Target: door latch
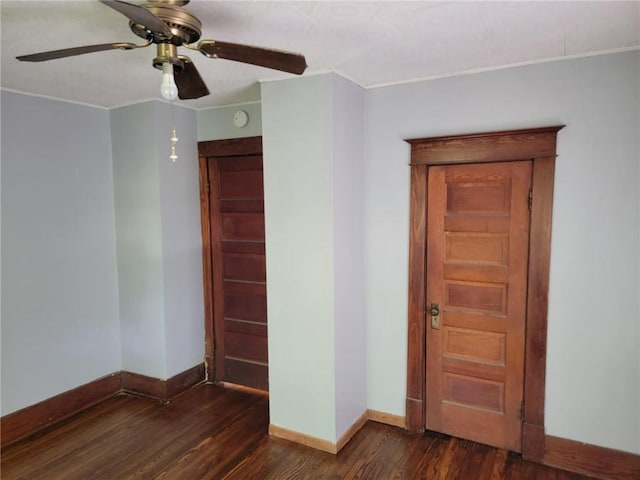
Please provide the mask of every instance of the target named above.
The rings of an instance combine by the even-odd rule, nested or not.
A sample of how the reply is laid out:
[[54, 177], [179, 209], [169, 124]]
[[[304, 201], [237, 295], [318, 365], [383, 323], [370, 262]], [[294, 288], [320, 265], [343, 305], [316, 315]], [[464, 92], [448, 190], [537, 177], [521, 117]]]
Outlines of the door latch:
[[439, 309], [439, 305], [436, 303], [432, 303], [430, 309], [431, 321], [431, 325], [432, 329], [440, 329], [440, 321], [439, 316], [440, 312]]

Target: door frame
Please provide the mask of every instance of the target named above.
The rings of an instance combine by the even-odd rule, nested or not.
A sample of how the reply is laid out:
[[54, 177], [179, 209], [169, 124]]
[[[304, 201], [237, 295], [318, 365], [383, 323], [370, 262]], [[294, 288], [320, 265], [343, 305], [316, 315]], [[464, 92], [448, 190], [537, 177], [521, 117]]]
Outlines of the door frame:
[[[212, 245], [211, 238], [211, 204], [209, 192], [217, 179], [208, 176], [207, 158], [262, 154], [262, 136], [198, 142], [199, 185], [201, 221], [203, 275], [204, 310], [206, 382], [216, 382], [219, 378], [216, 368], [215, 322], [216, 314], [214, 309], [222, 308], [222, 300], [215, 301], [216, 292], [221, 292], [222, 285], [217, 286], [213, 272], [222, 270], [222, 264], [213, 254], [213, 248], [221, 248], [221, 245]], [[222, 312], [218, 312], [217, 316], [221, 318]], [[218, 188], [214, 184], [212, 188]]]
[[427, 240], [426, 221], [428, 190], [427, 179], [429, 166], [526, 160], [532, 161], [532, 198], [530, 223], [525, 342], [524, 391], [522, 438], [522, 456], [528, 460], [542, 461], [545, 449], [544, 410], [547, 337], [547, 321], [552, 211], [557, 133], [564, 125], [550, 127], [404, 140], [411, 144], [411, 160], [408, 317], [408, 353], [406, 415], [406, 424], [409, 431], [424, 432], [426, 421], [425, 403], [426, 387], [426, 254]]

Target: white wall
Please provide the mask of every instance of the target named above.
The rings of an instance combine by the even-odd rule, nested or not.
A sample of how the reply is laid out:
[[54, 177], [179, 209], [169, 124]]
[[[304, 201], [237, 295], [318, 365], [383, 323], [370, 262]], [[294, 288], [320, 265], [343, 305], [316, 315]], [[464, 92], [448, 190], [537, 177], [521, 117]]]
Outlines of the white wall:
[[109, 111], [1, 91], [2, 243], [2, 416], [121, 369], [111, 155]]
[[169, 159], [172, 112], [169, 105], [159, 102], [150, 102], [116, 109], [111, 111], [119, 288], [123, 370], [165, 379], [201, 363], [204, 355], [204, 330], [197, 151], [195, 111], [175, 106], [175, 123], [179, 140], [177, 146], [178, 160], [174, 163]]
[[168, 104], [152, 102], [110, 111], [2, 91], [2, 107], [2, 415], [9, 413], [122, 369], [159, 378], [168, 378], [202, 362], [204, 351], [204, 329], [196, 126], [196, 112], [182, 108], [175, 108], [179, 160], [174, 164], [168, 159], [171, 112]]
[[[406, 138], [567, 124], [559, 134], [553, 226], [546, 405], [546, 429], [548, 434], [640, 454], [640, 280], [639, 53], [632, 52], [556, 62], [369, 90], [365, 93], [364, 234], [366, 346], [366, 379], [368, 408], [403, 416], [406, 385], [409, 147]], [[202, 358], [203, 342], [195, 342], [202, 324], [196, 292], [179, 287], [181, 280], [192, 286], [201, 272], [195, 258], [200, 228], [183, 208], [193, 208], [197, 187], [193, 164], [180, 163], [178, 176], [164, 160], [166, 104], [147, 104], [111, 113], [119, 248], [118, 259], [121, 292], [141, 292], [142, 306], [129, 297], [121, 299], [123, 364], [120, 360], [120, 347], [109, 112], [2, 91], [2, 415], [123, 368], [164, 378]], [[356, 118], [358, 95], [342, 79], [321, 75], [263, 84], [267, 257], [272, 423], [322, 438], [335, 439], [357, 408], [334, 408], [348, 391], [346, 380], [356, 375], [342, 371], [345, 339], [359, 339], [359, 323], [335, 325], [334, 318], [351, 316], [348, 302], [340, 314], [340, 279], [358, 277], [358, 269], [341, 272], [340, 252], [348, 252], [356, 242], [343, 244], [340, 232], [358, 231], [346, 221], [357, 216], [358, 205], [341, 216], [335, 199], [357, 200], [357, 182], [350, 194], [340, 172], [353, 176], [355, 143], [342, 144], [351, 130], [334, 113]], [[193, 115], [198, 116], [198, 140], [260, 135], [260, 130], [235, 129], [229, 121], [237, 106], [214, 111], [178, 113], [180, 147], [191, 145], [180, 159], [194, 155]], [[165, 360], [152, 367], [136, 350]], [[351, 102], [344, 109], [333, 103], [344, 94]], [[181, 338], [156, 354], [175, 334]], [[146, 253], [134, 259], [136, 248]]]
[[364, 91], [358, 86], [336, 75], [328, 74], [266, 83], [262, 84], [268, 315], [269, 319], [270, 418], [272, 424], [335, 443], [366, 410], [366, 335], [364, 293], [363, 163], [364, 159]]
[[158, 103], [157, 127], [158, 147], [157, 159], [159, 176], [164, 298], [164, 315], [166, 331], [167, 377], [175, 375], [203, 362], [204, 354], [204, 311], [199, 183], [199, 174], [196, 132], [196, 111], [175, 107], [175, 124], [179, 140], [177, 144], [178, 160], [174, 163], [168, 158], [170, 149], [171, 107], [165, 103]]
[[336, 75], [332, 75], [333, 171], [334, 267], [335, 336], [336, 428], [337, 438], [341, 437], [362, 414], [367, 409], [366, 388], [366, 338], [364, 228], [364, 89]]
[[[150, 102], [111, 111], [2, 91], [2, 416], [121, 369], [166, 379], [203, 361], [204, 333], [196, 116], [201, 117], [203, 126], [214, 125], [221, 138], [231, 138], [236, 131], [249, 136], [261, 134], [260, 104], [249, 104], [199, 112], [179, 107], [175, 108], [179, 160], [174, 164], [168, 158], [171, 111], [168, 103]], [[240, 108], [250, 113], [250, 123], [243, 130], [233, 125], [233, 114]]]
[[263, 152], [265, 207], [269, 366], [270, 382], [270, 422], [274, 425], [335, 442], [335, 357], [334, 332], [332, 171], [331, 76], [315, 76], [262, 84]]
[[158, 132], [154, 122], [158, 114], [158, 106], [154, 101], [143, 104], [119, 108], [111, 111], [111, 128], [112, 134], [118, 276], [123, 370], [159, 378], [167, 378], [166, 355], [166, 332], [164, 318], [164, 297], [158, 149]]
[[409, 212], [409, 147], [402, 139], [567, 124], [559, 134], [554, 204], [548, 338], [545, 426], [548, 434], [640, 454], [640, 306], [637, 299], [640, 288], [640, 238], [639, 55], [638, 51], [548, 63], [377, 89], [367, 90], [366, 232], [368, 339], [368, 407], [403, 416], [406, 384], [408, 228]]
[[[213, 108], [197, 110], [197, 135], [198, 141], [203, 141], [261, 136], [262, 132], [262, 124], [261, 103], [257, 102], [247, 103]], [[234, 114], [239, 110], [243, 110], [249, 115], [249, 121], [245, 127], [237, 127], [234, 123]]]

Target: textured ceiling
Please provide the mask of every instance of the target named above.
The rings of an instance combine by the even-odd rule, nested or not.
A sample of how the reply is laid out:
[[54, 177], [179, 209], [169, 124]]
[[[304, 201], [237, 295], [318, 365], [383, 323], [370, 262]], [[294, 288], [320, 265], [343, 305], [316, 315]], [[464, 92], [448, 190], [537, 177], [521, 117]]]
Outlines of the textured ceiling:
[[[305, 74], [334, 71], [365, 87], [369, 87], [555, 58], [640, 47], [640, 2], [492, 2], [390, 1], [378, 2], [302, 1], [217, 1], [193, 0], [186, 7], [203, 22], [202, 38], [221, 40], [299, 52], [305, 55], [309, 66]], [[156, 50], [152, 47], [130, 51], [110, 51], [39, 63], [18, 62], [14, 56], [61, 48], [120, 41], [139, 43], [140, 39], [130, 32], [126, 17], [96, 1], [2, 1], [0, 5], [1, 31], [1, 87], [9, 89], [106, 107], [115, 107], [159, 97], [160, 72], [150, 66]], [[189, 107], [200, 108], [259, 100], [259, 80], [290, 77], [286, 73], [224, 60], [212, 60], [188, 50], [211, 92], [210, 96], [183, 102]]]

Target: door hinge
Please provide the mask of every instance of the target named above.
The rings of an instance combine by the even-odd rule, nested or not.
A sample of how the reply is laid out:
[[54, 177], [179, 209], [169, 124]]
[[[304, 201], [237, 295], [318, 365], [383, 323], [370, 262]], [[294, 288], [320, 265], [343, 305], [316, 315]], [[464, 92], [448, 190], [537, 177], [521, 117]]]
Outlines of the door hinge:
[[206, 184], [206, 192], [208, 196], [210, 193], [210, 184], [208, 181]]
[[529, 189], [528, 198], [528, 207], [530, 211], [532, 210], [533, 198], [533, 193], [532, 189]]
[[524, 400], [521, 402], [519, 414], [519, 417], [522, 421], [524, 418]]

